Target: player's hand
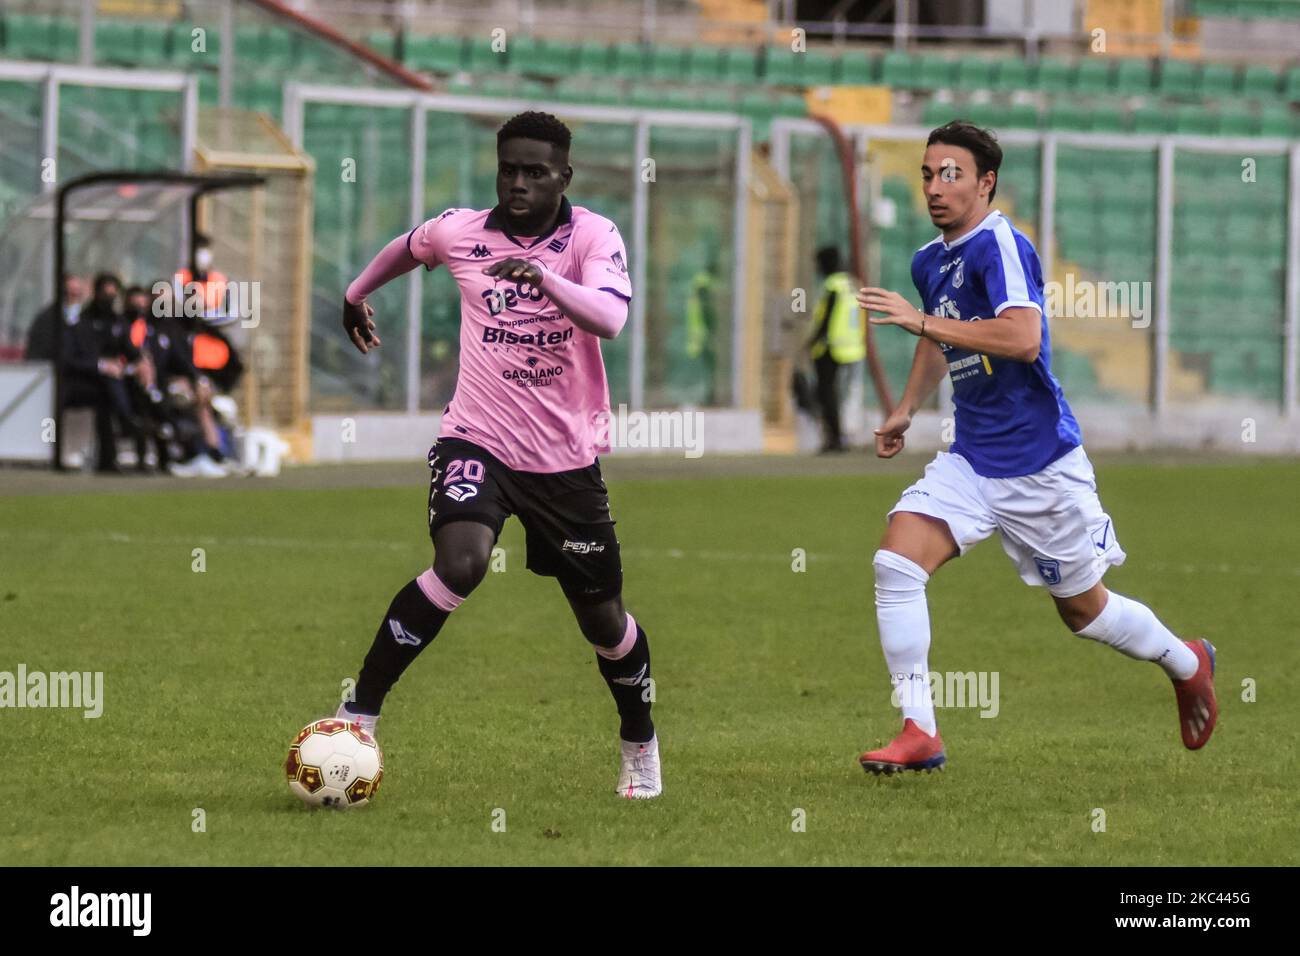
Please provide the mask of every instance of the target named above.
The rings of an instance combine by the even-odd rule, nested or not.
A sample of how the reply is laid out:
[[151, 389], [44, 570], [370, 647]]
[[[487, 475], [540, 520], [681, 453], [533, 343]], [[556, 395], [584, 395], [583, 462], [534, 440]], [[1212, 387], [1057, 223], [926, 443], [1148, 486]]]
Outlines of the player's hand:
[[356, 306], [345, 299], [343, 310], [343, 325], [355, 347], [364, 355], [372, 348], [378, 348], [382, 342], [375, 333], [376, 325], [369, 319], [375, 312], [367, 302]]
[[[864, 287], [859, 290], [856, 296], [859, 305], [868, 312], [869, 322], [874, 325], [897, 325], [918, 336], [924, 315], [898, 293], [875, 287]], [[877, 317], [869, 314], [873, 312], [881, 314]]]
[[100, 374], [108, 378], [115, 379], [123, 379], [126, 369], [126, 360], [120, 356], [110, 358], [102, 358], [98, 360], [98, 370]]
[[904, 448], [904, 433], [911, 424], [911, 415], [899, 408], [893, 412], [882, 425], [874, 430], [877, 457], [886, 458], [891, 458]]
[[536, 264], [519, 258], [508, 258], [492, 264], [482, 270], [484, 274], [497, 278], [526, 282], [535, 288], [540, 288], [543, 278], [543, 274]]

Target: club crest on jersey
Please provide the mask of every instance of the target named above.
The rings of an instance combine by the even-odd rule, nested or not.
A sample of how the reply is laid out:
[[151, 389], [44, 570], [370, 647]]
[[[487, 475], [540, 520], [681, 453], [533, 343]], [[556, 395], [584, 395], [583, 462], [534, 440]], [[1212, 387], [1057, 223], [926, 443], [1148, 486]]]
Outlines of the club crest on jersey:
[[956, 268], [952, 278], [952, 287], [955, 289], [962, 287], [964, 280], [964, 261], [958, 260]]
[[1060, 563], [1058, 560], [1053, 560], [1035, 556], [1034, 561], [1037, 567], [1039, 573], [1045, 583], [1049, 585], [1056, 585], [1061, 582]]

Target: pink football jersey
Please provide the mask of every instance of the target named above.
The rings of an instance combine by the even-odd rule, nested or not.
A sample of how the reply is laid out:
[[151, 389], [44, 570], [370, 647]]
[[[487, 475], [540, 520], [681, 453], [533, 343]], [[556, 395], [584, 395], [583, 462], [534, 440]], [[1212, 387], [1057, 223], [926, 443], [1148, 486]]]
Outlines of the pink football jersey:
[[452, 272], [461, 293], [460, 365], [455, 393], [443, 415], [439, 437], [458, 437], [481, 445], [511, 468], [522, 471], [552, 473], [586, 467], [607, 449], [609, 405], [607, 380], [598, 337], [575, 326], [540, 290], [525, 282], [489, 277], [482, 269], [510, 256], [532, 261], [573, 282], [631, 299], [624, 244], [612, 221], [563, 199], [555, 230], [538, 238], [511, 237], [503, 218], [494, 210], [449, 209], [413, 230], [407, 239], [411, 255], [431, 269], [442, 264]]

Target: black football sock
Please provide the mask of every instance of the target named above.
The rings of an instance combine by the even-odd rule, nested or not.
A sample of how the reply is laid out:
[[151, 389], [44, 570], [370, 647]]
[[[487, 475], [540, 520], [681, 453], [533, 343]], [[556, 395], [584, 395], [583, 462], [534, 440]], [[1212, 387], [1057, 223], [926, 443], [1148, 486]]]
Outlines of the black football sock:
[[635, 743], [649, 742], [654, 735], [654, 727], [650, 717], [653, 693], [650, 670], [650, 656], [648, 638], [629, 612], [626, 616], [627, 629], [623, 640], [614, 648], [596, 647], [598, 668], [610, 689], [620, 716], [620, 735], [623, 740]]
[[385, 697], [405, 670], [425, 647], [432, 642], [454, 609], [464, 600], [445, 586], [430, 569], [406, 584], [393, 598], [364, 661], [357, 684], [355, 701], [349, 704], [349, 709], [356, 714], [379, 715]]

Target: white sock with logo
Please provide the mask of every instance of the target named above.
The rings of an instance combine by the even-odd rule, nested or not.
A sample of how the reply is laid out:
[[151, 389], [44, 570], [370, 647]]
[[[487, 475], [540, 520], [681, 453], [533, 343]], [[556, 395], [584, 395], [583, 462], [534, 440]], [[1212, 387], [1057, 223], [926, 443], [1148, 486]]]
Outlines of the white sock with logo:
[[1165, 627], [1146, 605], [1109, 590], [1106, 605], [1096, 619], [1075, 634], [1092, 639], [1112, 647], [1131, 658], [1152, 661], [1160, 665], [1171, 678], [1184, 681], [1195, 674], [1199, 665], [1198, 657], [1185, 643]]
[[913, 561], [890, 551], [878, 550], [874, 557], [876, 612], [881, 644], [895, 691], [895, 700], [900, 704], [904, 718], [912, 718], [919, 727], [932, 736], [937, 732], [937, 725], [928, 682], [928, 653], [931, 637], [925, 589], [929, 575]]

